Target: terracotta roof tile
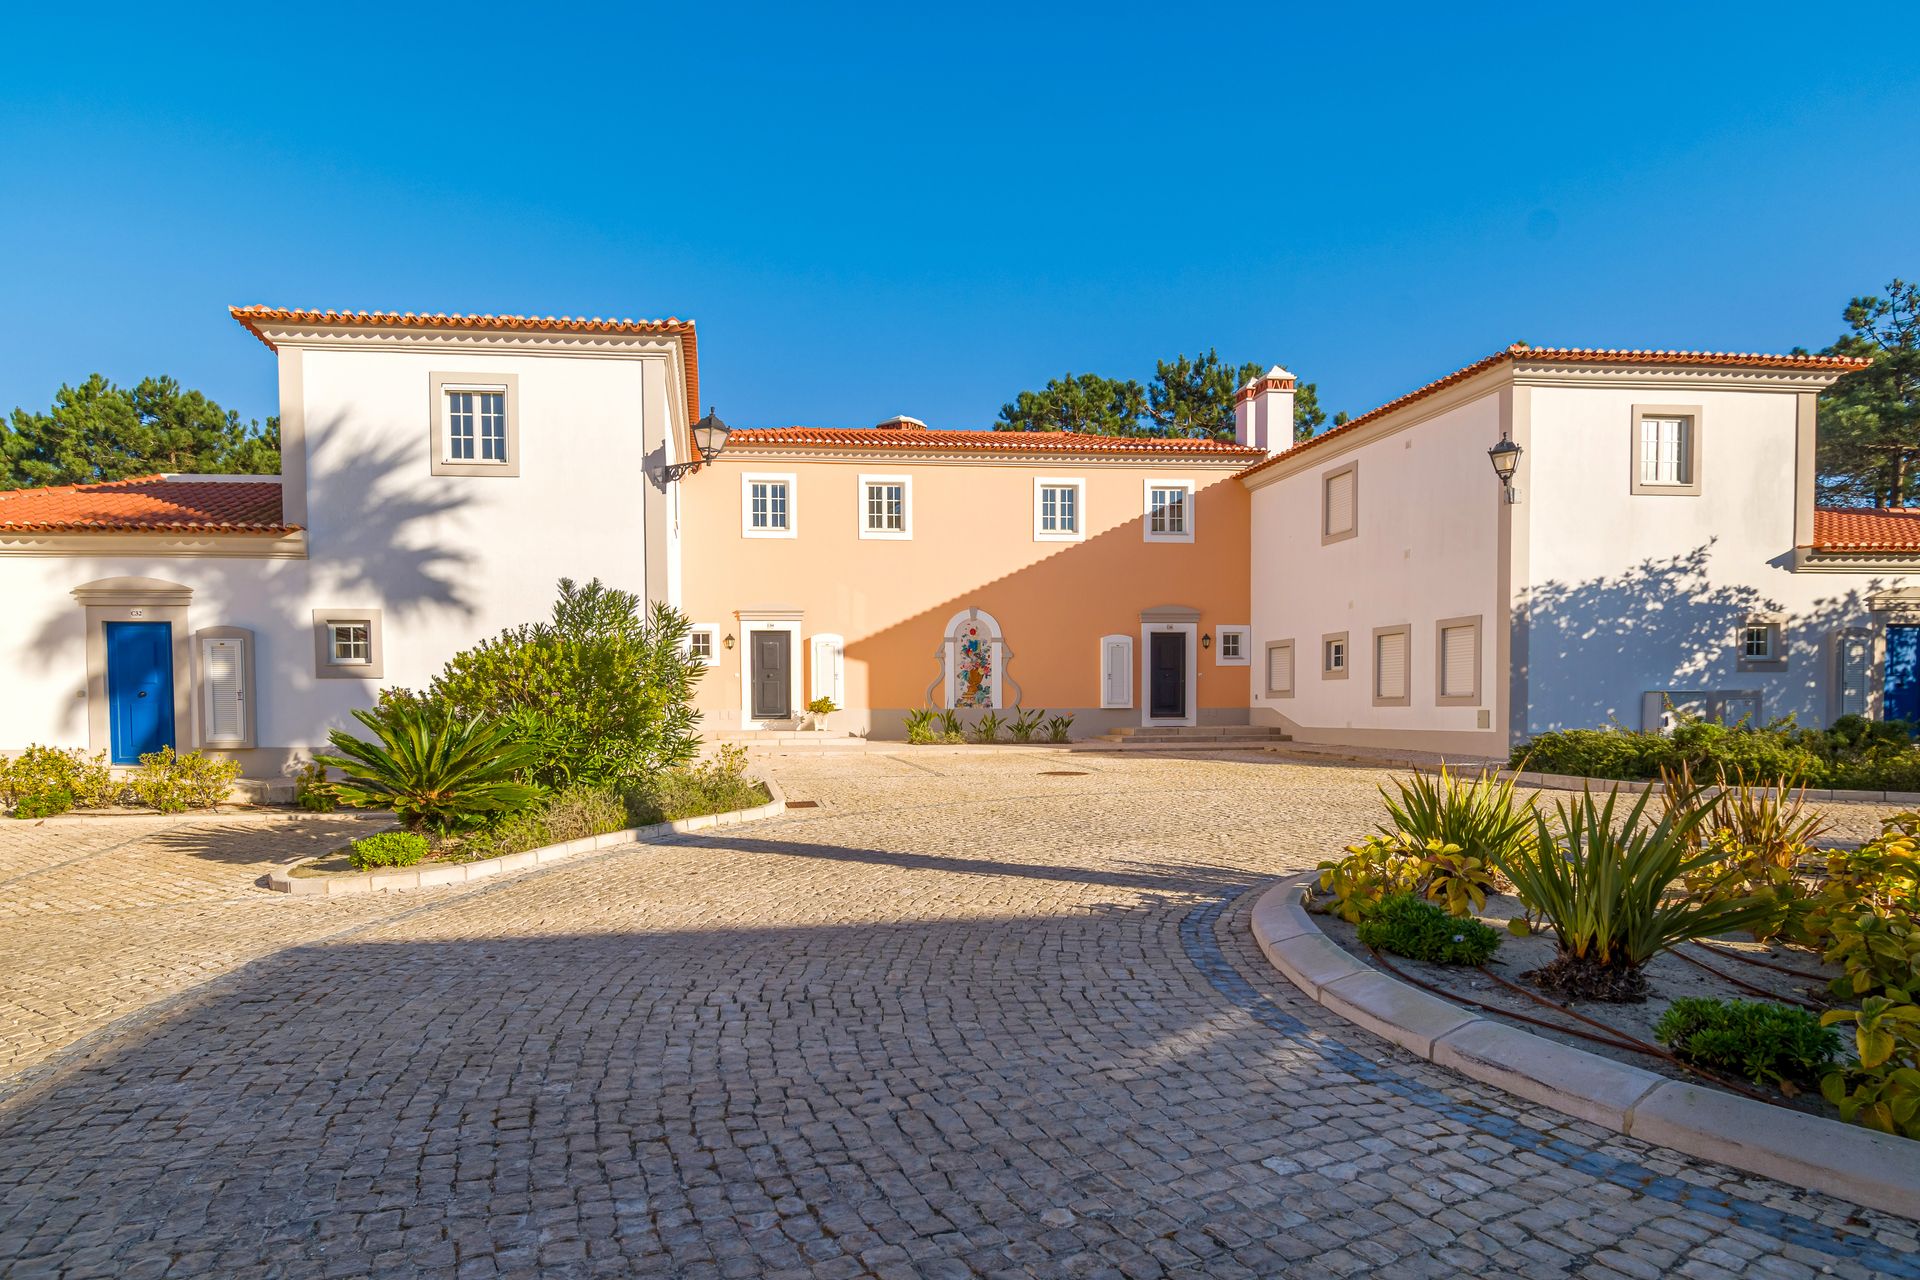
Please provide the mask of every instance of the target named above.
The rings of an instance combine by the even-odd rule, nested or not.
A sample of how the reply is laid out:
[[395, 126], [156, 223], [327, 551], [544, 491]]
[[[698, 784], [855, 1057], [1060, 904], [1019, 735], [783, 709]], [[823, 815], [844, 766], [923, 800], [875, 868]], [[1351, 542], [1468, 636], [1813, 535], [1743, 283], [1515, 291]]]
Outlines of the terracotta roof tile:
[[1815, 512], [1813, 546], [1816, 551], [1847, 553], [1889, 552], [1896, 553], [1920, 553], [1920, 509], [1850, 508], [1819, 508]]
[[259, 327], [262, 322], [271, 323], [414, 329], [526, 331], [621, 335], [680, 335], [686, 368], [686, 398], [689, 428], [700, 417], [696, 323], [671, 317], [663, 320], [649, 320], [430, 313], [406, 313], [277, 308], [263, 305], [229, 307], [231, 315], [271, 349], [278, 349]]
[[0, 491], [0, 532], [190, 532], [282, 535], [298, 529], [283, 522], [280, 479], [249, 481], [202, 481], [151, 476], [102, 483]]
[[1867, 366], [1872, 361], [1861, 357], [1628, 349], [1539, 348], [1516, 343], [1248, 468], [1240, 475], [1248, 477], [1449, 387], [1465, 381], [1500, 364], [1522, 360], [1537, 363], [1595, 364], [1635, 364], [1662, 367], [1719, 367], [1850, 372]]
[[1042, 453], [1151, 456], [1208, 457], [1235, 460], [1259, 456], [1260, 450], [1228, 441], [1200, 438], [1120, 437], [1086, 433], [1050, 432], [1009, 432], [896, 428], [821, 428], [796, 426], [779, 428], [746, 428], [734, 430], [729, 439], [729, 447], [801, 447], [883, 452], [939, 450], [989, 454]]

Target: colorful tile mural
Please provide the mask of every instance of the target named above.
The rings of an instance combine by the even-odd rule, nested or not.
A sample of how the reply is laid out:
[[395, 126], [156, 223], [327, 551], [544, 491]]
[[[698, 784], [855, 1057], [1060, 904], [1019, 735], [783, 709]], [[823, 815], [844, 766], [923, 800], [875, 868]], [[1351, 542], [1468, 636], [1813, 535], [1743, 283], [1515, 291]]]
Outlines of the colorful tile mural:
[[955, 686], [955, 705], [959, 707], [989, 707], [993, 705], [993, 662], [991, 637], [982, 633], [977, 625], [969, 623], [957, 638], [958, 661]]

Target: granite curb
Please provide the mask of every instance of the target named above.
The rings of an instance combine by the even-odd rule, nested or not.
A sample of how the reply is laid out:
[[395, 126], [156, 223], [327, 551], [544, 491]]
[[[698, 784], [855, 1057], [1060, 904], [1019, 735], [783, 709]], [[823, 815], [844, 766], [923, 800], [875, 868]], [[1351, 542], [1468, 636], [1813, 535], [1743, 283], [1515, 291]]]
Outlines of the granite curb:
[[561, 861], [579, 855], [623, 845], [644, 844], [675, 835], [692, 833], [773, 817], [786, 811], [785, 795], [771, 779], [761, 779], [772, 799], [756, 807], [625, 829], [499, 857], [468, 862], [368, 872], [354, 875], [294, 877], [293, 869], [314, 858], [301, 858], [269, 874], [266, 887], [272, 891], [296, 896], [333, 897], [471, 882]]
[[1380, 972], [1358, 960], [1327, 938], [1301, 901], [1319, 873], [1307, 872], [1285, 879], [1260, 896], [1251, 914], [1254, 939], [1271, 963], [1314, 1001], [1418, 1056], [1521, 1097], [1645, 1141], [1887, 1212], [1912, 1218], [1920, 1208], [1920, 1143], [1670, 1078], [1559, 1043], [1464, 1009]]

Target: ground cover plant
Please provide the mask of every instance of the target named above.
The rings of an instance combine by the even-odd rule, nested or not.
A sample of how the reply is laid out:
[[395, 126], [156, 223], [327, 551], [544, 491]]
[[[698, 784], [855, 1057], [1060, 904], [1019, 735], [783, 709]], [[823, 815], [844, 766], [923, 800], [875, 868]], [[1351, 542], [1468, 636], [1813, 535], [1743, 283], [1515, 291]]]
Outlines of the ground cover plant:
[[425, 859], [430, 851], [430, 843], [423, 834], [405, 831], [389, 831], [375, 834], [352, 842], [347, 851], [349, 861], [356, 870], [363, 871], [389, 867], [401, 867], [413, 865]]
[[1455, 918], [1439, 907], [1405, 892], [1388, 897], [1366, 918], [1357, 923], [1356, 934], [1361, 942], [1370, 947], [1429, 963], [1472, 966], [1486, 963], [1500, 946], [1500, 934], [1479, 920]]
[[1839, 1053], [1840, 1037], [1811, 1012], [1779, 1003], [1692, 997], [1675, 1000], [1656, 1024], [1655, 1036], [1681, 1060], [1713, 1071], [1779, 1087], [1791, 1093], [1816, 1084]]

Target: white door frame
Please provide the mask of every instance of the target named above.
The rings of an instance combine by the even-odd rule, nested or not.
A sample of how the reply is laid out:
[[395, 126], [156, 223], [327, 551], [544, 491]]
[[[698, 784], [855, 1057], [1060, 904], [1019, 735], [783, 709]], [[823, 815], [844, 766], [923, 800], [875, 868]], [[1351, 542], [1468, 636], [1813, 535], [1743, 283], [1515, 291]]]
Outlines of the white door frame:
[[[1142, 726], [1194, 726], [1197, 722], [1198, 623], [1193, 622], [1146, 622], [1141, 625], [1139, 659], [1139, 703]], [[1185, 712], [1177, 717], [1156, 717], [1152, 715], [1151, 681], [1152, 677], [1152, 634], [1179, 632], [1185, 634]]]
[[806, 702], [803, 696], [802, 670], [805, 664], [805, 654], [801, 646], [801, 621], [797, 619], [752, 619], [741, 617], [743, 651], [740, 668], [741, 694], [741, 724], [744, 729], [755, 730], [767, 727], [767, 723], [754, 718], [752, 707], [753, 681], [753, 637], [756, 632], [786, 632], [789, 639], [790, 719], [797, 719]]

